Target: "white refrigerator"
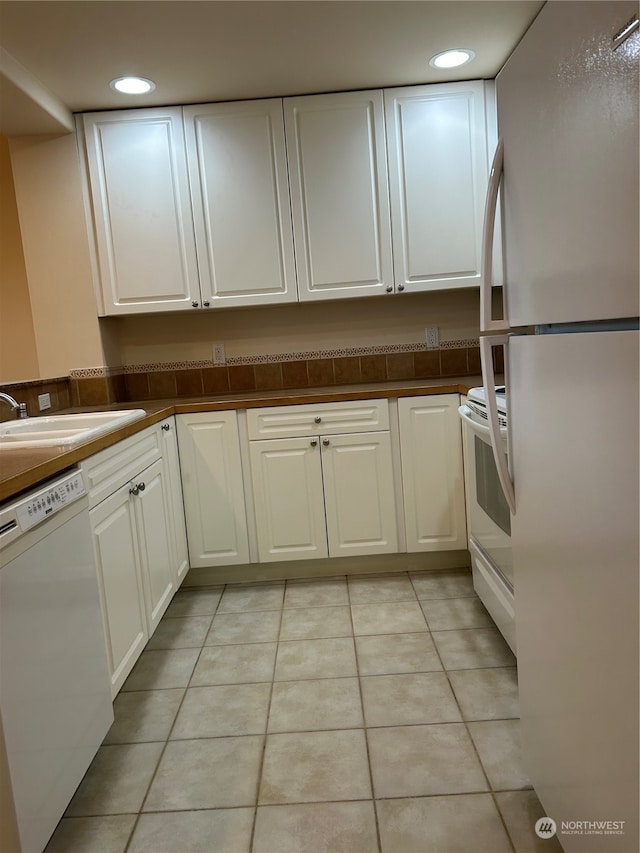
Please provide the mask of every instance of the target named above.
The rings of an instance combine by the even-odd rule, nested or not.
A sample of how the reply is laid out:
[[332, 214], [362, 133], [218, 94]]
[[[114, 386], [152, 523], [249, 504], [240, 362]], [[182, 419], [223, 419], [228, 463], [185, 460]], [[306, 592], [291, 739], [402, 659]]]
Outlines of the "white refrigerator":
[[[564, 850], [579, 853], [633, 852], [638, 850], [639, 534], [639, 298], [638, 71], [640, 55], [637, 2], [560, 2], [549, 0], [497, 77], [499, 141], [486, 208], [484, 277], [481, 298], [481, 346], [485, 387], [494, 386], [491, 346], [505, 343], [510, 459], [496, 450], [506, 496], [511, 501], [517, 647], [524, 765]], [[490, 306], [492, 229], [498, 191], [501, 195], [505, 317], [493, 320]], [[495, 419], [495, 403], [489, 398], [491, 421]]]

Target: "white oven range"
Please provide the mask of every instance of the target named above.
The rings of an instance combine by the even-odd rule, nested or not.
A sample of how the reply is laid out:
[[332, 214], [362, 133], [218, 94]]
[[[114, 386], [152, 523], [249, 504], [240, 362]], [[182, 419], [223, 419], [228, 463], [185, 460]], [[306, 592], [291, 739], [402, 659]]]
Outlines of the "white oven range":
[[[511, 515], [501, 487], [490, 441], [485, 390], [481, 387], [469, 389], [465, 404], [458, 409], [463, 425], [465, 477], [468, 523], [468, 545], [471, 556], [474, 588], [513, 651], [516, 652], [513, 566], [511, 544]], [[496, 392], [500, 435], [504, 451], [508, 458], [507, 417], [507, 404], [504, 386], [496, 386]]]

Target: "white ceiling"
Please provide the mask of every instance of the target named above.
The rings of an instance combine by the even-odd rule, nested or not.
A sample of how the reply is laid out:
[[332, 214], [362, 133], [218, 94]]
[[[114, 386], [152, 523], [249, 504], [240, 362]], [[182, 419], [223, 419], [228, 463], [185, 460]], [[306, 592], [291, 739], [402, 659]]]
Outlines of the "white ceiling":
[[[431, 2], [427, 0], [356, 0], [301, 0], [235, 0], [226, 3], [203, 0], [73, 0], [0, 0], [1, 84], [0, 131], [9, 135], [51, 131], [54, 126], [65, 127], [59, 113], [92, 110], [258, 98], [494, 77], [544, 3], [525, 0]], [[469, 47], [477, 53], [474, 62], [457, 70], [441, 71], [428, 66], [429, 56], [451, 47]], [[147, 76], [158, 84], [153, 94], [135, 98], [112, 92], [109, 80], [128, 73]]]

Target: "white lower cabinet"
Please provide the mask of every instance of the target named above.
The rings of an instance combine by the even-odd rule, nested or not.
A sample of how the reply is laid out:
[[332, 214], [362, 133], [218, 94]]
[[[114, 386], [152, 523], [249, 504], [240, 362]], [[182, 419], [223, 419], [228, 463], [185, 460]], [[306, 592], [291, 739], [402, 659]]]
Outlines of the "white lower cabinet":
[[261, 562], [281, 560], [328, 557], [321, 460], [318, 438], [296, 437], [282, 439], [251, 441], [250, 452], [259, 557]]
[[134, 509], [127, 484], [105, 500], [90, 513], [91, 523], [101, 597], [108, 661], [111, 679], [112, 696], [116, 695], [141, 652], [149, 637], [145, 614], [138, 539]]
[[91, 457], [81, 464], [89, 492], [90, 518], [97, 567], [112, 692], [113, 697], [118, 692], [160, 620], [178, 586], [178, 571], [175, 543], [179, 535], [171, 508], [169, 477], [162, 454], [161, 429], [154, 426]]
[[390, 436], [389, 432], [372, 432], [372, 433], [340, 435], [322, 439], [322, 461], [329, 556], [349, 556], [372, 554], [395, 553], [398, 549], [394, 488]]
[[135, 485], [131, 488], [138, 540], [148, 627], [150, 637], [155, 629], [176, 590], [176, 576], [172, 562], [171, 521], [169, 507], [169, 496], [168, 481], [163, 460], [158, 460], [140, 474]]
[[250, 559], [237, 416], [235, 411], [197, 413], [180, 415], [176, 417], [190, 565], [194, 567], [207, 567], [249, 563]]
[[[335, 434], [331, 432], [332, 420], [341, 424], [359, 408], [361, 415], [353, 423], [377, 425], [381, 422], [388, 424], [388, 404], [386, 400], [339, 404], [322, 404], [317, 406], [283, 407], [276, 413], [273, 408], [249, 412], [250, 453], [259, 558], [260, 562], [396, 552], [398, 547], [390, 436], [389, 431], [374, 430]], [[295, 432], [305, 424], [310, 434], [272, 439], [256, 439], [270, 423], [278, 431], [286, 429], [287, 422]]]
[[401, 398], [398, 403], [407, 550], [411, 552], [466, 549], [467, 545], [461, 427], [458, 415], [459, 398], [457, 394]]
[[175, 418], [171, 417], [160, 423], [161, 431], [162, 453], [166, 471], [168, 487], [169, 508], [171, 516], [171, 556], [175, 575], [180, 586], [189, 568], [189, 560], [185, 522], [185, 518], [177, 435]]

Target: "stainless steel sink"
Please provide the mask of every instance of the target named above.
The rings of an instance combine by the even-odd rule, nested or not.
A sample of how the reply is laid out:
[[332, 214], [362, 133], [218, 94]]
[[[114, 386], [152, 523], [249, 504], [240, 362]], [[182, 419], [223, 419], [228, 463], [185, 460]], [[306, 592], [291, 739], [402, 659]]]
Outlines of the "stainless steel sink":
[[145, 416], [146, 412], [142, 409], [135, 409], [110, 412], [98, 412], [65, 414], [28, 418], [0, 423], [0, 449], [47, 447], [60, 447], [69, 448], [88, 440], [102, 435]]

